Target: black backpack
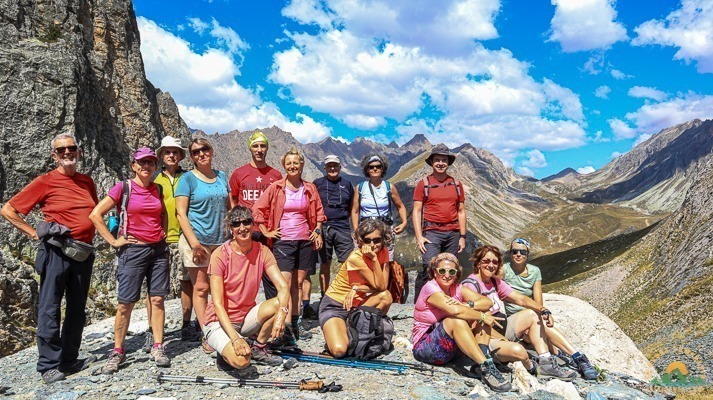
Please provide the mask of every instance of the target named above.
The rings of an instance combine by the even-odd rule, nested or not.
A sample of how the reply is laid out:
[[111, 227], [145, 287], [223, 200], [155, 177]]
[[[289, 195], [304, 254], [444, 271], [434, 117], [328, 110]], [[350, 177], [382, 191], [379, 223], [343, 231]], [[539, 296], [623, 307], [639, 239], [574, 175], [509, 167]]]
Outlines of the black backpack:
[[394, 325], [392, 320], [387, 316], [383, 315], [379, 309], [372, 307], [364, 306], [360, 306], [349, 311], [347, 318], [348, 347], [347, 356], [359, 359], [373, 359], [386, 352], [391, 348], [391, 342], [394, 332]]

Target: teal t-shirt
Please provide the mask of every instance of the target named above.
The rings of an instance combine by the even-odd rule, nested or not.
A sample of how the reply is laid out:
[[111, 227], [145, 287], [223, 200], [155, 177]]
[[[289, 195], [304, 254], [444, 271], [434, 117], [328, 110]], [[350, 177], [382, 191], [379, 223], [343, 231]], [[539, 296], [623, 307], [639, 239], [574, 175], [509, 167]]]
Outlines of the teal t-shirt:
[[208, 183], [199, 179], [190, 171], [183, 174], [176, 189], [175, 197], [189, 197], [189, 202], [187, 216], [196, 237], [201, 244], [208, 245], [220, 245], [226, 240], [223, 230], [223, 221], [227, 212], [229, 191], [227, 176], [224, 172], [215, 170], [217, 178], [214, 183]]
[[[527, 276], [522, 276], [515, 274], [508, 261], [503, 267], [503, 280], [516, 291], [521, 294], [531, 298], [533, 297], [533, 288], [535, 283], [542, 280], [541, 272], [539, 268], [530, 264], [526, 264]], [[524, 309], [524, 307], [506, 301], [505, 304], [506, 313], [508, 316], [516, 313]]]

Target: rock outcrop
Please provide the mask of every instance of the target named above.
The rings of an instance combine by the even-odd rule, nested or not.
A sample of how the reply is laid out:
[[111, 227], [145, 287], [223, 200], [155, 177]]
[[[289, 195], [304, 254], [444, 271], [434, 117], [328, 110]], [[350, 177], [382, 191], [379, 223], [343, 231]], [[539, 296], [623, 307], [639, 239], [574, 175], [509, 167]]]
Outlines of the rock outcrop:
[[39, 298], [38, 293], [38, 284], [34, 277], [35, 273], [28, 265], [12, 257], [3, 250], [0, 250], [0, 356], [16, 352], [33, 343], [35, 328], [37, 324], [36, 311], [36, 306]]

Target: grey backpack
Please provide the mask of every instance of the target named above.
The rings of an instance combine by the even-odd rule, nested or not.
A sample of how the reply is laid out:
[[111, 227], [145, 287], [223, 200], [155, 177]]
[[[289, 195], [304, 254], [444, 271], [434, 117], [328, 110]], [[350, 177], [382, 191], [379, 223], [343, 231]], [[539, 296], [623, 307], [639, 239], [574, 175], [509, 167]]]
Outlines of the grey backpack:
[[360, 359], [373, 359], [390, 350], [394, 331], [394, 325], [392, 320], [387, 316], [383, 315], [379, 309], [372, 307], [364, 306], [360, 306], [349, 311], [347, 318], [348, 345], [347, 356], [354, 357]]

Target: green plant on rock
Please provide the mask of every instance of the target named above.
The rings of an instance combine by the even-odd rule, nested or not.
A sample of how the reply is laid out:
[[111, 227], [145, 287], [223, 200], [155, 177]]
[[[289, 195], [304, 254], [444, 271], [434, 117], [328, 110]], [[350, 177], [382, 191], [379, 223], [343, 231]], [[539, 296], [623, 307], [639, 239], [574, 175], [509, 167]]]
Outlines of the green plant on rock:
[[62, 36], [62, 32], [59, 26], [55, 24], [51, 24], [48, 28], [44, 35], [39, 36], [39, 40], [45, 43], [52, 43], [57, 41]]
[[594, 367], [598, 374], [597, 378], [596, 379], [597, 382], [602, 382], [606, 381], [607, 377], [607, 375], [609, 372], [607, 369], [601, 368], [595, 365]]

